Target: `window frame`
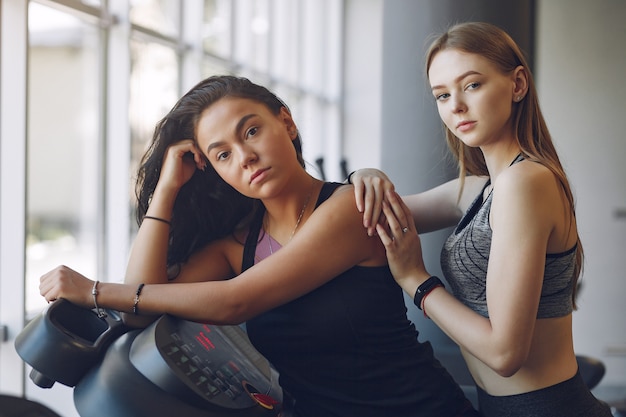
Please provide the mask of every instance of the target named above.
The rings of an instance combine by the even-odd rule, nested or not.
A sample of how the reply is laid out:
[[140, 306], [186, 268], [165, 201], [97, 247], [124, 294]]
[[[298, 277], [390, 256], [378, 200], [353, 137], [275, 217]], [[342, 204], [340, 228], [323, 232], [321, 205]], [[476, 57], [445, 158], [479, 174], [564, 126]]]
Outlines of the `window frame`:
[[[222, 48], [224, 55], [218, 55], [204, 49], [202, 38], [205, 0], [186, 0], [180, 3], [180, 32], [172, 36], [129, 22], [129, 0], [101, 0], [99, 4], [78, 0], [0, 0], [0, 295], [0, 326], [6, 326], [7, 340], [0, 340], [0, 392], [36, 398], [41, 394], [42, 402], [54, 404], [54, 395], [44, 390], [32, 391], [26, 376], [29, 367], [21, 361], [13, 346], [15, 337], [28, 321], [25, 298], [27, 194], [28, 54], [28, 10], [30, 1], [57, 8], [97, 27], [100, 32], [102, 47], [99, 52], [100, 126], [99, 138], [98, 179], [101, 195], [98, 202], [98, 278], [102, 281], [121, 281], [135, 230], [134, 219], [126, 191], [132, 186], [129, 109], [118, 103], [129, 103], [130, 46], [129, 39], [136, 38], [159, 43], [173, 49], [178, 57], [178, 94], [182, 94], [207, 75], [211, 63], [229, 73], [245, 76], [277, 92], [289, 105], [303, 133], [305, 158], [313, 175], [331, 180], [342, 180], [338, 161], [342, 153], [341, 135], [343, 127], [342, 100], [342, 42], [345, 0], [264, 0], [260, 3], [268, 20], [262, 68], [250, 64], [234, 51], [237, 36], [243, 36], [234, 9], [245, 7], [248, 1], [226, 0], [233, 8], [229, 17], [229, 47]], [[324, 33], [327, 28], [320, 24], [318, 51], [329, 51], [325, 57], [316, 56], [318, 68], [324, 68], [328, 71], [318, 83], [302, 82], [305, 69], [311, 66], [305, 53], [296, 45], [303, 37], [307, 19], [305, 9], [311, 7], [334, 8], [332, 34]], [[287, 76], [278, 65], [277, 54], [286, 45], [285, 34], [290, 30], [300, 30], [293, 37], [288, 58], [293, 71]], [[288, 17], [296, 19], [280, 30], [274, 27], [283, 19], [278, 19], [288, 3], [296, 11]], [[323, 176], [314, 162], [322, 158], [326, 160], [326, 172]]]

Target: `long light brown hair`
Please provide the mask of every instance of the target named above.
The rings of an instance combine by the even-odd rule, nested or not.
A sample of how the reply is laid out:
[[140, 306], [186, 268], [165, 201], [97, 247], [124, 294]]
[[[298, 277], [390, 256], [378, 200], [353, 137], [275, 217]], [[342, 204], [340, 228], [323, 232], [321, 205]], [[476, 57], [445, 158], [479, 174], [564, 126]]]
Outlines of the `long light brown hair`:
[[[525, 67], [528, 78], [528, 90], [523, 100], [512, 106], [513, 123], [518, 143], [525, 159], [539, 163], [550, 169], [558, 180], [569, 206], [568, 215], [573, 222], [575, 215], [575, 202], [570, 185], [555, 148], [540, 108], [535, 83], [524, 55], [516, 43], [505, 31], [491, 24], [480, 22], [468, 22], [455, 25], [432, 41], [426, 55], [426, 75], [435, 56], [443, 50], [452, 49], [481, 56], [489, 61], [504, 74], [510, 74], [519, 66]], [[467, 146], [446, 127], [446, 138], [448, 146], [458, 163], [460, 179], [462, 184], [466, 175], [489, 175], [484, 157], [480, 148]], [[577, 280], [581, 272], [583, 263], [583, 250], [579, 235], [577, 237], [575, 269], [572, 279]], [[573, 284], [572, 301], [575, 309], [577, 285]]]

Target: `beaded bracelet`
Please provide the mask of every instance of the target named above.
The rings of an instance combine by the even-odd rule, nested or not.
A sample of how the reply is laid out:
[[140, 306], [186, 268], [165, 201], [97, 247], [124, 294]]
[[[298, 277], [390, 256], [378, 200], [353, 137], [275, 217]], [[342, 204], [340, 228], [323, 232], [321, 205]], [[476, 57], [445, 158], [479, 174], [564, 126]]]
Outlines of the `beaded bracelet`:
[[140, 295], [143, 288], [145, 284], [144, 283], [140, 283], [138, 287], [135, 294], [133, 307], [132, 312], [133, 310], [133, 314], [138, 315], [138, 306], [140, 299]]

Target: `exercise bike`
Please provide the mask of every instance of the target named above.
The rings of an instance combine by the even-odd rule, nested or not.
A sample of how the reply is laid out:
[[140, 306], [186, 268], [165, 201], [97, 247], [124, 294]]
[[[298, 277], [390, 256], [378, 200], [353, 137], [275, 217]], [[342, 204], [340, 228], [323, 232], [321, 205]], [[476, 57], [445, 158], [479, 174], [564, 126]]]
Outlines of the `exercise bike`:
[[100, 417], [104, 415], [120, 417], [144, 417], [183, 415], [187, 417], [285, 417], [289, 412], [283, 408], [283, 393], [278, 383], [278, 374], [269, 363], [250, 343], [244, 330], [238, 326], [218, 326], [183, 320], [167, 315], [162, 316], [145, 329], [133, 329], [124, 325], [118, 312], [104, 309], [104, 314], [77, 306], [66, 300], [60, 299], [46, 307], [42, 314], [28, 324], [16, 338], [15, 347], [21, 358], [32, 367], [29, 377], [40, 388], [50, 388], [57, 382], [73, 388], [74, 406], [81, 417]]

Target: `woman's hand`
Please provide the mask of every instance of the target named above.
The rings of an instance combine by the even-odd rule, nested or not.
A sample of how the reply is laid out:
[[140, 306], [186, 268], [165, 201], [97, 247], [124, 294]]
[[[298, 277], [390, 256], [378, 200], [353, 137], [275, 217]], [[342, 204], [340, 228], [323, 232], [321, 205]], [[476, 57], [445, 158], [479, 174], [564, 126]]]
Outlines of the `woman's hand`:
[[179, 190], [193, 175], [197, 169], [204, 170], [206, 166], [206, 160], [194, 141], [190, 139], [186, 139], [169, 146], [165, 153], [159, 180], [159, 185], [171, 189]]
[[377, 223], [384, 224], [384, 219], [381, 215], [382, 209], [382, 203], [386, 193], [395, 191], [394, 185], [388, 177], [381, 171], [377, 169], [370, 168], [357, 170], [350, 177], [350, 182], [354, 185], [355, 195], [358, 210], [363, 213], [363, 224], [368, 230], [368, 235], [373, 236], [375, 233]]
[[417, 233], [412, 215], [409, 209], [398, 194], [393, 191], [388, 191], [382, 205], [383, 213], [386, 218], [388, 226], [377, 224], [376, 229], [385, 248], [390, 269], [396, 281], [411, 297], [419, 285], [430, 276], [425, 268], [422, 255], [421, 241]]
[[87, 308], [94, 308], [93, 297], [91, 293], [94, 281], [90, 280], [77, 272], [65, 266], [60, 266], [41, 276], [39, 288], [41, 295], [49, 302], [62, 298]]

